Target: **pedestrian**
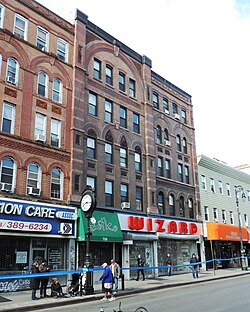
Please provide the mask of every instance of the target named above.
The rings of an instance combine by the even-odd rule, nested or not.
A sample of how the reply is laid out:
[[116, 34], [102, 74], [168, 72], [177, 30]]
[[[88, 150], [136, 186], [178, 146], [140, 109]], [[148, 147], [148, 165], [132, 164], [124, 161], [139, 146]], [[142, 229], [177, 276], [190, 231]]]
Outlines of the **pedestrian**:
[[[113, 281], [113, 277], [111, 269], [106, 262], [102, 264], [103, 270], [104, 268], [102, 276], [100, 278], [100, 282], [101, 280], [104, 288], [104, 297], [100, 300], [104, 301], [111, 300], [109, 301], [115, 300], [115, 297], [113, 296], [112, 287]], [[111, 296], [110, 297], [110, 298], [107, 297]]]
[[139, 253], [137, 260], [138, 267], [141, 268], [141, 269], [138, 269], [137, 274], [137, 279], [135, 280], [139, 281], [140, 272], [142, 274], [143, 282], [145, 279], [144, 269], [142, 269], [144, 267], [144, 261], [140, 254]]
[[112, 285], [113, 295], [115, 295], [117, 293], [118, 289], [118, 281], [120, 274], [120, 268], [119, 264], [114, 260], [116, 259], [112, 259], [111, 261], [111, 265], [110, 266], [113, 276], [113, 287]]
[[[40, 282], [40, 277], [38, 276], [36, 277], [32, 277], [30, 283], [30, 287], [32, 291], [32, 294], [31, 299], [33, 300], [37, 300], [40, 299], [36, 297], [36, 292], [39, 288]], [[32, 265], [32, 274], [36, 274], [40, 273], [39, 270], [39, 266], [38, 262], [34, 262]]]
[[196, 255], [194, 254], [196, 253], [193, 253], [191, 258], [190, 261], [192, 272], [193, 278], [198, 278], [198, 259]]
[[[49, 280], [49, 277], [47, 276], [41, 276], [41, 280], [40, 293], [40, 298], [46, 297], [50, 297], [45, 293], [47, 292], [47, 288]], [[48, 268], [47, 262], [44, 258], [41, 264], [40, 263], [39, 269], [40, 273], [45, 273], [50, 271], [49, 266]]]
[[170, 254], [168, 253], [166, 258], [167, 270], [167, 275], [170, 276], [172, 275], [172, 267], [171, 269], [172, 264], [172, 260]]

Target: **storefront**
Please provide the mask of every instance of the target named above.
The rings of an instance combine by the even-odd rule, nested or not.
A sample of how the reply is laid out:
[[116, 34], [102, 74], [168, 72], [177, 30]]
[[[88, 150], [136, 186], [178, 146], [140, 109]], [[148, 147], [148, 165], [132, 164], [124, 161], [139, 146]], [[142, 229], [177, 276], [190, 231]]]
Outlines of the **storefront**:
[[[49, 266], [53, 271], [62, 270], [70, 270], [75, 269], [75, 223], [77, 216], [75, 208], [64, 206], [60, 206], [52, 205], [40, 202], [17, 200], [6, 198], [0, 198], [0, 233], [1, 237], [0, 252], [0, 269], [2, 275], [26, 273], [30, 271], [33, 261], [41, 262], [45, 258]], [[29, 281], [18, 280], [20, 290], [29, 286]], [[63, 281], [66, 277], [62, 277]]]
[[[234, 259], [240, 257], [240, 233], [238, 225], [222, 224], [210, 222], [205, 224], [204, 223], [205, 231], [205, 248], [206, 260], [210, 260], [214, 258], [219, 259], [223, 259], [216, 262], [216, 268], [239, 267], [240, 263], [239, 259]], [[249, 239], [248, 231], [246, 227], [242, 226], [242, 236], [243, 246], [247, 254], [249, 253], [248, 243]], [[211, 262], [207, 264], [207, 268], [213, 268], [213, 263]], [[233, 260], [226, 260], [231, 259]]]
[[[130, 268], [137, 267], [137, 258], [139, 253], [145, 260], [145, 266], [166, 266], [166, 257], [169, 252], [174, 264], [180, 266], [175, 270], [175, 274], [191, 270], [184, 265], [190, 262], [189, 261], [193, 252], [197, 253], [201, 260], [205, 260], [203, 256], [200, 252], [201, 244], [203, 244], [203, 237], [202, 222], [193, 222], [167, 218], [147, 217], [129, 214], [118, 213], [119, 220], [124, 239], [123, 244], [123, 262], [122, 264], [124, 268]], [[166, 270], [162, 269], [158, 270], [154, 269], [146, 270], [146, 277], [162, 275], [166, 275]], [[126, 278], [134, 279], [137, 272], [133, 270], [125, 272]]]

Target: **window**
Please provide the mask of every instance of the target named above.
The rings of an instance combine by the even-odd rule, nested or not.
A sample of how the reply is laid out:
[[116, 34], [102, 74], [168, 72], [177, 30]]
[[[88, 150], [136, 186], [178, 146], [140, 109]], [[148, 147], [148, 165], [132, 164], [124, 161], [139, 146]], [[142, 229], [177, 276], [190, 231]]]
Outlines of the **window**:
[[156, 142], [157, 144], [161, 144], [162, 142], [162, 131], [160, 126], [158, 125], [156, 128]]
[[247, 200], [250, 201], [250, 191], [248, 189], [247, 192]]
[[163, 176], [163, 159], [160, 157], [158, 157], [157, 171], [157, 175], [159, 176]]
[[193, 199], [191, 198], [189, 198], [188, 201], [189, 216], [189, 218], [193, 218], [192, 219], [194, 218], [194, 210]]
[[141, 162], [141, 151], [139, 147], [137, 146], [135, 149], [135, 171], [139, 171], [140, 172], [142, 171]]
[[169, 136], [168, 131], [165, 127], [164, 132], [164, 144], [166, 145], [170, 145]]
[[136, 93], [135, 86], [135, 81], [134, 80], [130, 78], [129, 81], [129, 95], [130, 97], [134, 97], [135, 99], [135, 91]]
[[170, 162], [170, 160], [166, 159], [165, 159], [165, 174], [167, 178], [171, 178]]
[[182, 164], [178, 164], [178, 180], [179, 182], [183, 182], [183, 165]]
[[74, 177], [74, 191], [79, 192], [80, 190], [80, 175], [79, 174], [75, 174]]
[[63, 199], [63, 175], [60, 169], [59, 168], [55, 168], [52, 170], [51, 177], [51, 198], [59, 199]]
[[185, 165], [184, 168], [185, 183], [188, 184], [190, 183], [189, 174], [189, 167]]
[[223, 185], [222, 181], [218, 181], [218, 184], [219, 192], [222, 196], [223, 194]]
[[209, 221], [209, 211], [207, 206], [204, 206], [204, 219], [205, 221]]
[[105, 99], [105, 121], [111, 123], [113, 122], [113, 105], [112, 101]]
[[183, 147], [183, 151], [186, 155], [187, 153], [187, 142], [186, 138], [183, 138], [182, 143]]
[[129, 201], [128, 194], [128, 186], [129, 185], [125, 184], [122, 183], [120, 187], [121, 202], [127, 202]]
[[249, 224], [248, 219], [248, 215], [246, 214], [244, 214], [244, 220], [245, 226], [248, 226], [248, 222]]
[[39, 113], [36, 113], [35, 128], [35, 140], [39, 137], [43, 138], [42, 142], [43, 141], [46, 142], [46, 116]]
[[68, 57], [68, 43], [64, 40], [60, 38], [58, 38], [57, 43], [57, 56], [60, 60], [65, 61], [67, 61]]
[[87, 176], [86, 185], [88, 185], [92, 187], [92, 190], [96, 192], [96, 178], [91, 176]]
[[62, 103], [62, 83], [60, 79], [56, 78], [54, 78], [53, 81], [52, 97], [52, 101], [59, 103]]
[[113, 206], [113, 182], [111, 181], [106, 180], [105, 183], [105, 205], [110, 207]]
[[123, 168], [127, 168], [127, 143], [124, 137], [123, 136], [121, 140], [120, 155], [120, 166]]
[[87, 157], [93, 159], [97, 158], [96, 157], [96, 139], [93, 137], [88, 136], [87, 139]]
[[175, 195], [171, 194], [169, 196], [169, 203], [170, 215], [173, 216], [175, 215], [175, 201], [174, 196]]
[[234, 212], [230, 211], [230, 223], [233, 224], [234, 224], [234, 218], [233, 213]]
[[[39, 188], [41, 187], [41, 173], [40, 166], [38, 164], [34, 163], [30, 163], [28, 166], [27, 175], [27, 188], [30, 187]], [[28, 193], [28, 189], [27, 189], [27, 193]]]
[[159, 97], [157, 93], [153, 93], [153, 107], [157, 109], [159, 109]]
[[113, 147], [112, 143], [105, 142], [105, 162], [108, 163], [113, 163]]
[[180, 196], [179, 201], [179, 209], [180, 217], [185, 217], [185, 206], [184, 197], [182, 196]]
[[125, 88], [125, 75], [123, 73], [119, 72], [119, 90], [124, 92], [126, 91]]
[[38, 75], [38, 82], [37, 93], [39, 96], [48, 97], [48, 78], [47, 74], [43, 72], [39, 72]]
[[14, 188], [14, 181], [16, 170], [16, 165], [14, 161], [11, 157], [7, 156], [3, 158], [1, 162], [0, 175], [0, 182], [2, 183], [6, 183], [9, 187], [11, 192]]
[[9, 58], [8, 58], [7, 62], [6, 77], [6, 81], [13, 84], [17, 85], [18, 83], [18, 82], [19, 64], [16, 59], [15, 59], [11, 57]]
[[186, 115], [186, 111], [182, 109], [181, 112], [181, 119], [184, 124], [188, 123], [187, 122]]
[[228, 182], [226, 185], [227, 196], [230, 197], [231, 197], [231, 192], [230, 185]]
[[176, 104], [174, 103], [172, 103], [172, 110], [173, 114], [178, 114], [178, 108]]
[[94, 59], [94, 70], [93, 74], [94, 78], [99, 79], [101, 79], [101, 61], [97, 59]]
[[133, 130], [134, 132], [139, 134], [140, 132], [140, 118], [139, 114], [138, 114], [134, 112], [133, 113]]
[[111, 66], [107, 65], [106, 66], [106, 83], [110, 85], [113, 85], [113, 68]]
[[143, 191], [142, 187], [136, 186], [136, 210], [138, 210], [142, 211], [143, 209]]
[[3, 105], [2, 122], [1, 131], [12, 134], [14, 134], [15, 116], [15, 109], [16, 109], [14, 105], [7, 103], [4, 102]]
[[22, 39], [27, 40], [27, 32], [28, 22], [25, 18], [18, 14], [15, 15], [14, 27], [13, 34]]
[[3, 5], [0, 4], [0, 28], [3, 28], [4, 20], [4, 9], [5, 9]]
[[181, 142], [180, 135], [177, 135], [176, 138], [176, 147], [177, 151], [181, 152]]
[[206, 182], [206, 177], [203, 175], [201, 175], [201, 186], [202, 190], [206, 190], [207, 189]]
[[37, 33], [36, 46], [43, 51], [48, 51], [48, 47], [49, 39], [48, 41], [49, 35], [48, 31], [43, 28], [39, 26], [37, 28]]
[[217, 222], [218, 222], [218, 212], [217, 208], [213, 208], [213, 213], [214, 221]]
[[211, 192], [215, 193], [215, 182], [213, 178], [210, 178], [210, 188]]
[[89, 101], [88, 110], [89, 114], [97, 116], [97, 95], [91, 92], [89, 92]]
[[120, 126], [124, 128], [127, 128], [127, 112], [126, 108], [125, 108], [121, 106], [120, 107]]
[[223, 223], [226, 223], [226, 212], [223, 208], [222, 210], [222, 217]]
[[51, 119], [51, 128], [50, 139], [50, 143], [52, 146], [59, 147], [61, 146], [61, 121], [56, 119]]
[[157, 199], [157, 205], [158, 213], [160, 214], [164, 214], [164, 196], [163, 192], [160, 191], [158, 194]]
[[168, 100], [167, 99], [163, 99], [162, 102], [162, 104], [163, 112], [169, 114], [169, 107]]

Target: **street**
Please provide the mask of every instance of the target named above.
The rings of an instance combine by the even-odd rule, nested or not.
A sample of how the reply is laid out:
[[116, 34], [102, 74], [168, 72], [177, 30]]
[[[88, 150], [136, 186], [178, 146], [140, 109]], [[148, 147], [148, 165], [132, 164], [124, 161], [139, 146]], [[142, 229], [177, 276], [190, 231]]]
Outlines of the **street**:
[[[116, 301], [108, 302], [95, 301], [72, 305], [65, 306], [61, 306], [57, 308], [46, 309], [46, 311], [61, 312], [65, 311], [78, 312], [78, 311], [99, 312], [102, 306], [104, 308], [104, 312], [113, 312], [114, 309], [118, 311], [119, 302], [123, 303], [120, 309], [124, 312], [134, 312], [139, 306], [143, 306], [147, 308], [148, 312], [159, 312], [164, 311], [185, 312], [189, 311], [196, 312], [245, 312], [249, 310], [250, 302], [249, 289], [250, 275], [225, 279], [198, 284], [194, 284], [186, 286], [166, 289], [142, 293], [119, 298], [119, 296]], [[60, 301], [64, 299], [56, 299]]]

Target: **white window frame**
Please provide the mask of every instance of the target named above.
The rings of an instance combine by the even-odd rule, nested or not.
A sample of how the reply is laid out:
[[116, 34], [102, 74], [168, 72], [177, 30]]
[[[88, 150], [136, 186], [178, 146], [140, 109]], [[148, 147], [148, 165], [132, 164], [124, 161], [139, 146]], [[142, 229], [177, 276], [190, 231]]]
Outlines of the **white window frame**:
[[219, 180], [218, 182], [219, 194], [222, 195], [223, 195], [224, 192], [223, 187], [223, 182]]
[[11, 184], [7, 182], [2, 179], [3, 169], [3, 162], [6, 158], [7, 159], [11, 160], [13, 164], [12, 171], [12, 181], [11, 186], [12, 184], [11, 192], [13, 192], [15, 188], [16, 182], [16, 164], [15, 160], [11, 157], [10, 156], [6, 156], [2, 158], [0, 164], [0, 182], [3, 183]]
[[213, 208], [213, 215], [214, 221], [218, 221], [218, 209], [217, 208]]
[[[59, 78], [55, 78], [53, 79], [52, 88], [52, 101], [53, 101], [57, 103], [62, 103], [62, 82]], [[60, 87], [56, 88], [55, 87], [56, 82], [58, 82], [58, 86]]]
[[[41, 170], [40, 165], [34, 162], [30, 162], [27, 168], [27, 182], [26, 180], [27, 189], [28, 191], [28, 187], [33, 187], [41, 189]], [[33, 165], [37, 167], [37, 172], [33, 172], [30, 170], [30, 166]], [[34, 181], [34, 184], [29, 184], [29, 180]]]
[[244, 214], [244, 219], [245, 225], [247, 228], [249, 224], [248, 215], [247, 214]]
[[[61, 121], [57, 119], [51, 118], [51, 122], [50, 137], [50, 145], [60, 148], [61, 146]], [[58, 141], [58, 145], [53, 145], [52, 142], [53, 137], [55, 137]]]
[[227, 221], [226, 214], [226, 210], [224, 209], [222, 209], [222, 217], [223, 223], [226, 223]]
[[231, 191], [230, 184], [228, 183], [226, 183], [227, 196], [230, 197], [231, 197]]
[[34, 131], [35, 137], [39, 134], [44, 135], [45, 139], [46, 142], [46, 129], [47, 117], [45, 115], [38, 113], [36, 113], [35, 120], [35, 133]]
[[215, 193], [215, 182], [214, 178], [210, 178], [210, 191], [214, 193]]
[[206, 206], [204, 206], [204, 221], [209, 221], [209, 208]]
[[205, 175], [201, 175], [201, 189], [203, 190], [207, 190], [206, 177]]
[[[44, 97], [48, 98], [48, 76], [45, 72], [41, 71], [38, 74], [37, 92], [37, 94], [40, 96], [44, 96]], [[39, 85], [40, 85], [45, 88], [43, 89], [45, 90], [44, 95], [43, 94], [39, 94]], [[41, 78], [45, 78], [44, 81], [44, 83], [40, 81]]]
[[[21, 15], [19, 14], [15, 14], [14, 24], [13, 33], [15, 35], [18, 37], [23, 39], [27, 41], [28, 24], [28, 20]], [[17, 24], [17, 19], [20, 19], [23, 23], [24, 21], [24, 27], [23, 29], [15, 24]], [[20, 35], [20, 32], [23, 32], [23, 36]]]
[[[60, 60], [67, 62], [68, 60], [68, 42], [61, 38], [58, 38], [57, 41], [57, 55]], [[63, 46], [64, 46], [64, 50], [59, 47], [60, 45]]]
[[5, 7], [1, 4], [0, 5], [0, 28], [3, 28], [4, 22]]
[[[40, 26], [38, 26], [37, 29], [36, 46], [43, 51], [48, 51], [49, 49], [49, 32], [44, 28]], [[45, 39], [40, 36], [40, 33], [44, 34]]]
[[[14, 58], [13, 57], [9, 57], [7, 61], [6, 72], [6, 81], [16, 85], [18, 85], [19, 66], [19, 62]], [[10, 64], [11, 61], [15, 62], [14, 63], [14, 67], [13, 64]], [[9, 79], [12, 78], [12, 80]], [[12, 69], [13, 67], [13, 71]]]
[[[50, 190], [50, 197], [53, 199], [57, 199], [62, 200], [63, 198], [63, 180], [64, 182], [63, 174], [62, 170], [60, 168], [54, 167], [51, 172]], [[55, 170], [59, 170], [60, 174], [59, 181], [60, 189], [59, 193], [60, 191], [59, 197], [55, 196], [52, 196], [52, 191], [53, 175], [53, 171]], [[53, 184], [59, 184], [57, 183], [53, 182], [55, 183]]]
[[[15, 124], [15, 117], [16, 109], [15, 105], [5, 102], [3, 103], [2, 118], [1, 127], [1, 131], [3, 131], [3, 125], [4, 119], [7, 119], [11, 121], [10, 131], [6, 133], [14, 134]], [[4, 115], [6, 115], [6, 111], [7, 107], [11, 109], [11, 114], [10, 118], [6, 118], [9, 117]]]
[[230, 211], [230, 223], [233, 224], [234, 224], [234, 216], [233, 211]]

